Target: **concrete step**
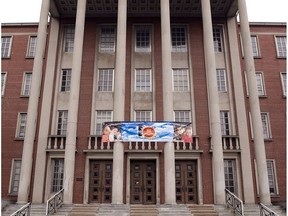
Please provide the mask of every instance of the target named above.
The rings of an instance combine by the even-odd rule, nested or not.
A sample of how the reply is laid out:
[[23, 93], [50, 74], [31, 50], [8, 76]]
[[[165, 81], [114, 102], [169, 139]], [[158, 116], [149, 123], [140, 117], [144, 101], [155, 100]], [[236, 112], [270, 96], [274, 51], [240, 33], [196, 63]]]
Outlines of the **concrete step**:
[[69, 213], [68, 215], [71, 216], [96, 216], [96, 212], [98, 211], [99, 205], [93, 204], [74, 204], [72, 209]]
[[155, 205], [130, 205], [130, 216], [157, 216], [158, 214], [157, 206]]
[[129, 216], [130, 214], [130, 206], [128, 205], [118, 204], [120, 205], [112, 204], [100, 204], [96, 215], [99, 216]]
[[192, 215], [190, 211], [187, 207], [186, 205], [162, 205], [158, 206], [158, 216], [190, 216]]
[[218, 216], [218, 214], [215, 210], [214, 205], [187, 205], [187, 206], [193, 215], [194, 216]]

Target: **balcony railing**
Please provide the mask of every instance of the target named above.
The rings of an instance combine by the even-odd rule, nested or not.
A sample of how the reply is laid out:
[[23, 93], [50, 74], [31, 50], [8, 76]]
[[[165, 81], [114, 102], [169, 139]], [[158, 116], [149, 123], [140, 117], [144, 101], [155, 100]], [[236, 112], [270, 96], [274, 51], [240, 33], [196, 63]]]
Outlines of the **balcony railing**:
[[47, 150], [65, 150], [66, 138], [66, 136], [60, 135], [52, 135], [48, 136], [48, 139]]
[[102, 137], [100, 136], [94, 135], [92, 135], [88, 137], [88, 150], [111, 150], [111, 151], [113, 150], [114, 142], [102, 142]]
[[[228, 135], [224, 135], [223, 137], [222, 135], [222, 144], [223, 150], [229, 150], [240, 151], [239, 137], [237, 136]], [[213, 148], [213, 146], [211, 142], [211, 151]]]
[[199, 150], [199, 137], [193, 136], [193, 141], [192, 143], [188, 143], [180, 141], [173, 142], [175, 143], [175, 149], [176, 151], [180, 151], [183, 150], [181, 151], [194, 150]]

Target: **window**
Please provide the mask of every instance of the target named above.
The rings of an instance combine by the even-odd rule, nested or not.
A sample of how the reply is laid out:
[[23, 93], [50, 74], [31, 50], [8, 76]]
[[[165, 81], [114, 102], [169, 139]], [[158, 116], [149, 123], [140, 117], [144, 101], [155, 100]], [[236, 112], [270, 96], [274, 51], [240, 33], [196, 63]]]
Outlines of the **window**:
[[174, 91], [182, 92], [185, 91], [189, 91], [189, 80], [188, 69], [173, 69], [173, 85]]
[[221, 131], [222, 135], [230, 135], [230, 130], [229, 121], [230, 123], [229, 116], [229, 111], [220, 111], [220, 115]]
[[8, 37], [1, 37], [1, 57], [4, 58], [8, 58], [10, 57], [11, 43], [12, 37], [10, 36], [6, 36]]
[[224, 159], [224, 166], [225, 184], [225, 188], [231, 192], [235, 194], [237, 194], [237, 190], [236, 173], [236, 161], [231, 159]]
[[226, 76], [226, 71], [223, 69], [218, 69], [216, 70], [217, 78], [217, 82], [218, 92], [227, 92]]
[[187, 52], [187, 48], [186, 33], [186, 28], [183, 26], [172, 26], [171, 29], [171, 34], [172, 48], [172, 52]]
[[286, 98], [287, 90], [287, 79], [286, 72], [282, 72], [281, 75], [281, 80], [282, 86], [283, 94]]
[[112, 69], [99, 69], [99, 73], [98, 86], [98, 91], [105, 92], [113, 91], [113, 74], [114, 70]]
[[135, 120], [138, 121], [151, 121], [152, 119], [152, 111], [135, 111]]
[[6, 72], [2, 72], [1, 75], [1, 93], [2, 97], [4, 94], [6, 83], [7, 73]]
[[217, 26], [214, 26], [213, 29], [213, 38], [214, 46], [214, 50], [216, 53], [221, 52], [222, 52], [222, 41], [221, 37], [222, 37], [221, 31], [221, 27]]
[[286, 57], [287, 53], [286, 52], [286, 36], [276, 36], [276, 43], [277, 53], [277, 57]]
[[144, 25], [142, 26], [137, 26], [135, 32], [135, 52], [151, 52], [151, 42], [150, 44], [151, 36], [151, 30], [150, 26], [146, 26]]
[[270, 194], [275, 195], [279, 194], [278, 193], [277, 189], [276, 178], [275, 165], [273, 160], [267, 160], [267, 166], [268, 178], [269, 184]]
[[62, 111], [58, 111], [58, 116], [57, 131], [57, 135], [66, 135], [67, 131], [67, 125], [68, 115], [68, 111], [66, 110], [60, 110]]
[[71, 75], [71, 69], [64, 69], [62, 70], [61, 83], [61, 89], [60, 87], [61, 92], [66, 92], [70, 91]]
[[74, 43], [75, 27], [73, 26], [66, 26], [64, 32], [64, 51], [67, 52], [73, 52], [74, 47]]
[[258, 40], [257, 36], [251, 36], [252, 48], [254, 58], [255, 57], [259, 57], [260, 55], [260, 54], [258, 46]]
[[261, 117], [262, 123], [263, 133], [264, 139], [269, 139], [271, 138], [270, 129], [269, 118], [268, 113], [261, 113]]
[[53, 174], [52, 183], [52, 192], [56, 192], [60, 191], [63, 187], [63, 183], [64, 169], [64, 159], [62, 158], [58, 158], [56, 159], [52, 159]]
[[135, 72], [135, 91], [140, 92], [147, 92], [151, 91], [151, 69], [136, 69]]
[[256, 72], [256, 78], [258, 93], [259, 96], [264, 96], [265, 94], [264, 81], [263, 77], [263, 73], [259, 72]]
[[21, 160], [15, 159], [12, 162], [11, 177], [10, 190], [10, 194], [16, 194], [14, 195], [18, 194], [19, 184], [20, 180], [21, 166]]
[[190, 111], [174, 111], [175, 119], [176, 122], [191, 122], [190, 115]]
[[25, 71], [24, 76], [22, 87], [22, 90], [21, 95], [24, 96], [29, 96], [30, 94], [31, 85], [32, 81], [32, 73], [30, 72], [26, 72]]
[[99, 44], [99, 52], [115, 52], [115, 42], [116, 30], [114, 26], [102, 26], [101, 29], [101, 34]]
[[96, 135], [102, 135], [102, 123], [107, 122], [113, 121], [112, 120], [112, 111], [96, 111]]
[[28, 50], [27, 57], [34, 57], [35, 55], [36, 49], [37, 37], [35, 36], [30, 36], [29, 40], [29, 44], [27, 45], [29, 45]]
[[18, 138], [24, 138], [25, 136], [26, 125], [27, 117], [27, 113], [19, 113], [18, 118], [18, 128], [16, 136]]

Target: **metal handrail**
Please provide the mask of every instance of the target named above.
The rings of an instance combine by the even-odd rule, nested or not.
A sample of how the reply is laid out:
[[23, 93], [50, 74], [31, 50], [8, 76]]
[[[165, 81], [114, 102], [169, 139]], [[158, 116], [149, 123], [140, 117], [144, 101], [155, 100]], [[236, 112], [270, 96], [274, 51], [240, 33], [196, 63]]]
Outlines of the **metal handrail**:
[[9, 216], [30, 216], [30, 213], [31, 203], [27, 203], [27, 204], [23, 206], [18, 210]]
[[268, 208], [268, 207], [261, 203], [259, 203], [260, 215], [261, 216], [280, 216], [272, 210]]
[[50, 213], [54, 213], [56, 212], [58, 208], [60, 208], [63, 203], [64, 188], [63, 190], [62, 188], [60, 191], [55, 194], [50, 198], [47, 200], [46, 209], [46, 216], [50, 214]]
[[236, 196], [236, 195], [229, 191], [230, 190], [225, 189], [226, 201], [226, 206], [231, 208], [233, 209], [235, 214], [238, 215], [244, 216], [244, 212], [243, 201]]

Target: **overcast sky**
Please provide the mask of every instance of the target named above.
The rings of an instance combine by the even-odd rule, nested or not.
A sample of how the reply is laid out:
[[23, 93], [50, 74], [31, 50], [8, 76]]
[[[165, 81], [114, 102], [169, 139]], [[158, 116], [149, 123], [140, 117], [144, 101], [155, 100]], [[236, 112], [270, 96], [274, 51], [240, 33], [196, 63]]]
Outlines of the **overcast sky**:
[[[0, 7], [0, 21], [3, 23], [35, 22], [39, 21], [40, 8], [42, 0], [1, 0]], [[248, 10], [249, 22], [287, 22], [288, 14], [287, 10], [288, 8], [288, 0], [246, 0]]]

